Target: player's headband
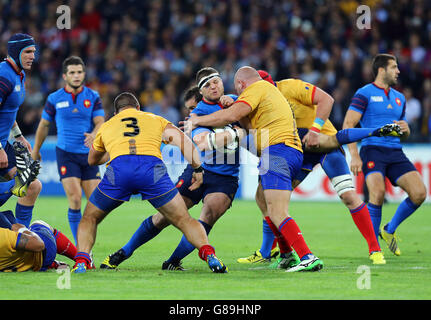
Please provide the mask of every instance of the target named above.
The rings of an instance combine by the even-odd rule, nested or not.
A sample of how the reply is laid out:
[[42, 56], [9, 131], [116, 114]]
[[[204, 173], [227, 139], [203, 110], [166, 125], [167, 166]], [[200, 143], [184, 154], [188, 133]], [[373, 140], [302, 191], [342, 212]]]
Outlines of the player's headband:
[[198, 88], [200, 89], [205, 86], [207, 82], [216, 77], [220, 78], [220, 74], [218, 73], [213, 73], [209, 75], [204, 77], [200, 80], [198, 84]]

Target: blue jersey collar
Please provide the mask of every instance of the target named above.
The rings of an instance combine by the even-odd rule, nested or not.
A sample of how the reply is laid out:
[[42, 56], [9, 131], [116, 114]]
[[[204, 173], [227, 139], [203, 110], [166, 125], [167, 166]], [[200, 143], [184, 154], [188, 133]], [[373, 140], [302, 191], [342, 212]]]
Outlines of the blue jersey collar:
[[386, 96], [388, 96], [391, 89], [391, 87], [390, 87], [387, 89], [384, 88], [379, 86], [374, 82], [372, 82], [373, 85], [379, 89], [384, 90]]

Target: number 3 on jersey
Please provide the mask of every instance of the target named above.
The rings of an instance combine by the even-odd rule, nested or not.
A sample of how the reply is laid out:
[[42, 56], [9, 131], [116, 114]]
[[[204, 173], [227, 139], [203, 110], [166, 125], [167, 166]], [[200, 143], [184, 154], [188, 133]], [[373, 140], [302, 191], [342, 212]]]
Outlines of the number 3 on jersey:
[[131, 123], [127, 123], [126, 126], [127, 128], [131, 128], [134, 130], [132, 131], [127, 131], [122, 134], [127, 137], [133, 137], [139, 134], [140, 133], [140, 129], [137, 124], [138, 122], [136, 118], [132, 117], [128, 117], [128, 118], [121, 119], [122, 122], [129, 122]]

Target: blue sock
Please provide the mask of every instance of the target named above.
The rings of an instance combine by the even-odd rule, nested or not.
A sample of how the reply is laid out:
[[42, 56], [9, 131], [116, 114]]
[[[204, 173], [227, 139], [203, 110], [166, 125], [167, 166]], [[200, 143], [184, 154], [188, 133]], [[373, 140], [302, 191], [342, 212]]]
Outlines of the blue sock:
[[7, 210], [9, 211], [5, 211], [1, 213], [8, 219], [11, 224], [12, 225], [17, 223], [16, 219], [12, 211], [11, 210]]
[[[195, 248], [187, 239], [184, 235], [183, 235], [179, 244], [167, 261], [168, 263], [177, 262], [181, 261], [182, 259], [192, 252]], [[208, 235], [212, 228], [213, 227], [204, 222], [200, 220], [199, 221], [203, 226], [207, 234]]]
[[30, 224], [32, 217], [32, 213], [34, 206], [25, 206], [18, 203], [17, 203], [15, 211], [17, 223], [18, 223], [22, 224], [28, 228]]
[[70, 228], [73, 236], [75, 240], [75, 244], [77, 244], [77, 233], [79, 224], [82, 216], [81, 215], [81, 210], [79, 209], [73, 209], [69, 208], [68, 211], [68, 219]]
[[1, 206], [8, 201], [7, 200], [12, 196], [12, 193], [9, 191], [14, 187], [15, 181], [13, 180], [9, 180], [11, 181], [1, 182], [0, 185], [0, 206]]
[[393, 234], [396, 230], [399, 225], [414, 212], [416, 211], [419, 206], [418, 206], [412, 202], [410, 198], [406, 198], [398, 207], [394, 215], [391, 220], [385, 227], [385, 229], [388, 233]]
[[348, 128], [350, 129], [345, 129], [341, 130], [336, 133], [336, 137], [340, 145], [348, 144], [351, 143], [356, 142], [368, 137], [375, 135], [377, 129], [365, 128]]
[[12, 225], [8, 218], [5, 214], [7, 211], [5, 212], [0, 212], [0, 228], [2, 228], [11, 229]]
[[128, 258], [131, 256], [135, 250], [145, 243], [152, 239], [159, 234], [161, 230], [155, 227], [152, 221], [152, 216], [151, 216], [144, 220], [128, 242], [122, 248]]
[[263, 220], [262, 228], [263, 234], [262, 242], [260, 250], [260, 252], [264, 258], [269, 258], [271, 253], [272, 244], [273, 244], [275, 237], [271, 229], [266, 220]]
[[382, 215], [382, 206], [375, 205], [369, 202], [367, 206], [370, 214], [370, 217], [372, 221], [373, 227], [376, 237], [377, 240], [378, 238], [379, 231]]

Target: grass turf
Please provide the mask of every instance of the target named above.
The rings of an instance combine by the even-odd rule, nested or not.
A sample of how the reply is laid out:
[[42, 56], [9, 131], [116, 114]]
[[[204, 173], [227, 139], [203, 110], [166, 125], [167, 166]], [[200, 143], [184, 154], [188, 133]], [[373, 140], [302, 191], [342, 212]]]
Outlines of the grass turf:
[[[424, 205], [398, 228], [398, 232], [403, 241], [399, 244], [403, 255], [396, 257], [388, 250], [385, 243], [380, 241], [388, 264], [381, 266], [373, 266], [368, 258], [367, 244], [356, 228], [348, 211], [341, 203], [324, 203], [291, 202], [290, 212], [297, 222], [311, 250], [325, 262], [324, 270], [313, 273], [286, 273], [281, 270], [266, 270], [264, 264], [254, 265], [237, 264], [236, 259], [251, 254], [260, 247], [262, 218], [254, 202], [235, 200], [231, 209], [218, 222], [211, 232], [209, 241], [216, 249], [217, 256], [229, 267], [229, 274], [213, 274], [204, 262], [198, 258], [196, 250], [182, 261], [187, 272], [161, 271], [161, 265], [170, 255], [180, 240], [181, 232], [172, 227], [163, 230], [157, 237], [137, 250], [132, 257], [121, 264], [119, 270], [97, 270], [78, 275], [70, 274], [70, 289], [60, 289], [67, 279], [67, 273], [47, 272], [0, 273], [0, 299], [14, 300], [65, 299], [91, 300], [95, 299], [106, 300], [281, 300], [289, 299], [350, 300], [371, 299], [390, 300], [395, 299], [422, 300], [431, 298], [431, 245], [428, 240], [431, 226], [431, 205]], [[93, 249], [97, 268], [107, 255], [117, 250], [124, 245], [143, 220], [155, 211], [147, 202], [133, 199], [113, 212], [99, 225], [96, 243]], [[60, 197], [41, 197], [37, 202], [32, 219], [43, 219], [60, 230], [72, 239], [67, 220], [67, 199]], [[384, 204], [382, 222], [387, 223], [398, 204]], [[190, 210], [193, 217], [199, 217], [200, 205]], [[11, 200], [1, 210], [14, 209], [15, 201]], [[65, 257], [57, 255], [57, 259], [73, 266], [73, 262]]]

